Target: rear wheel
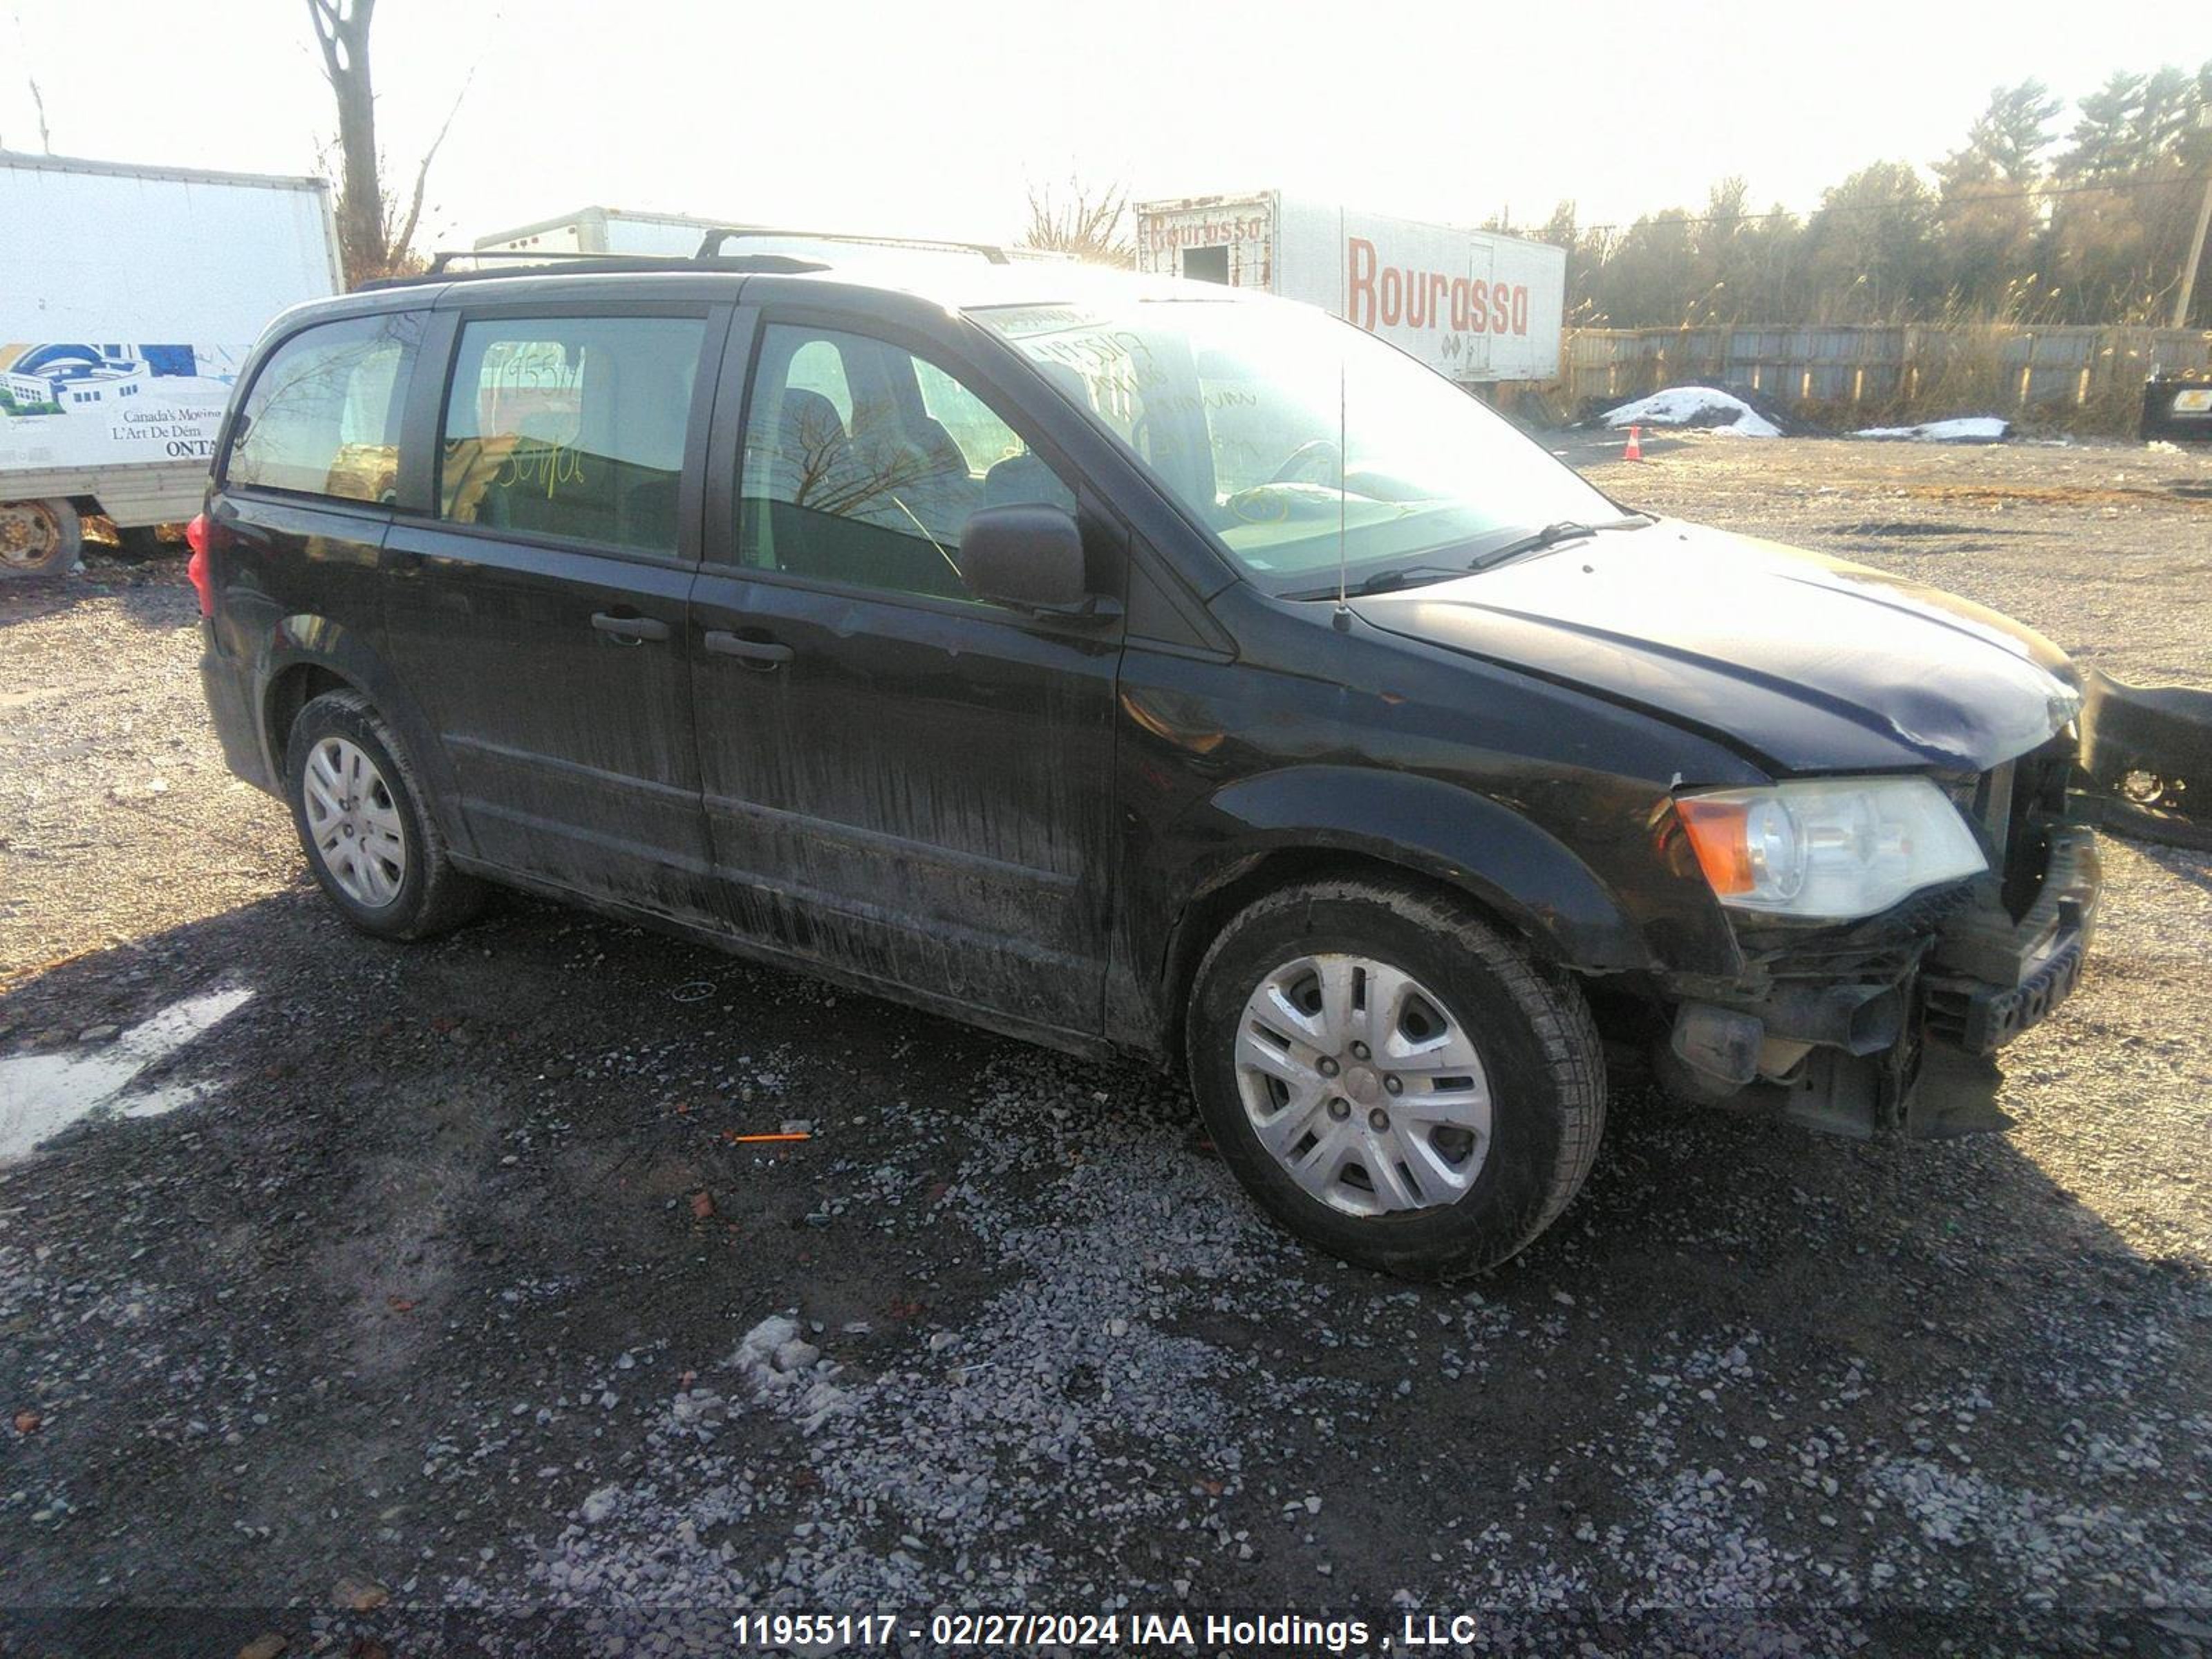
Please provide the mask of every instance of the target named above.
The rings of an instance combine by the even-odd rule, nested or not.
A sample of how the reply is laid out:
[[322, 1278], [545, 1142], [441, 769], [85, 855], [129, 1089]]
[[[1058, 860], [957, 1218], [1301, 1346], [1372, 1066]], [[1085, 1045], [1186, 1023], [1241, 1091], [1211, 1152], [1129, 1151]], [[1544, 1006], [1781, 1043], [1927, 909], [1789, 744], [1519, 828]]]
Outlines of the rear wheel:
[[0, 501], [0, 577], [64, 573], [76, 567], [82, 550], [82, 528], [76, 510], [65, 500]]
[[1297, 887], [1261, 899], [1234, 920], [1208, 953], [1198, 974], [1188, 1025], [1190, 1078], [1217, 1147], [1255, 1198], [1295, 1232], [1349, 1261], [1413, 1277], [1449, 1277], [1497, 1266], [1526, 1246], [1563, 1211], [1589, 1171], [1603, 1123], [1602, 1053], [1585, 1003], [1573, 985], [1546, 977], [1515, 945], [1449, 897], [1410, 886], [1344, 880]]
[[116, 556], [128, 562], [143, 562], [170, 556], [182, 550], [182, 543], [172, 544], [162, 540], [157, 526], [118, 528]]
[[482, 906], [483, 884], [454, 867], [399, 741], [372, 705], [356, 691], [332, 691], [307, 702], [294, 722], [286, 748], [288, 796], [308, 864], [325, 894], [356, 927], [380, 937], [406, 940], [428, 937], [462, 924]]

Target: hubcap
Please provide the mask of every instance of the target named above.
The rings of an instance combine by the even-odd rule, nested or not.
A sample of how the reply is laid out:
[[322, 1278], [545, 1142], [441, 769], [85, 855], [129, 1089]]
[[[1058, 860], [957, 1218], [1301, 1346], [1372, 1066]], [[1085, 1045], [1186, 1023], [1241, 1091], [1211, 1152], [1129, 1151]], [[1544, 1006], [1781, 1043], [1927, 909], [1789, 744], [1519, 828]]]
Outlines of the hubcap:
[[1261, 1145], [1309, 1194], [1343, 1212], [1366, 1217], [1454, 1203], [1469, 1189], [1486, 1158], [1492, 1137], [1492, 1101], [1483, 1066], [1465, 1026], [1440, 998], [1399, 968], [1364, 957], [1320, 954], [1287, 961], [1266, 975], [1248, 1000], [1238, 1030], [1235, 1060], [1239, 1094]]
[[407, 849], [399, 811], [386, 779], [364, 750], [343, 737], [327, 737], [316, 744], [308, 759], [304, 779], [304, 793], [311, 840], [317, 857], [338, 888], [359, 904], [382, 908], [396, 898], [407, 871]]

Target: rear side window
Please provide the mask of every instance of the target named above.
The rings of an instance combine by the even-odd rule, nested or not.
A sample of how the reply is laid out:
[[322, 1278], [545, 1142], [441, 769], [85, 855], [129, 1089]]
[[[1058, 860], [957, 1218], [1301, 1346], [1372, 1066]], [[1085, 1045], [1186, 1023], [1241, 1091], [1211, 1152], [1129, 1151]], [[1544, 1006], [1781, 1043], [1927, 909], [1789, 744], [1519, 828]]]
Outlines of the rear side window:
[[233, 430], [223, 476], [227, 485], [365, 501], [390, 501], [396, 489], [402, 410], [421, 332], [419, 316], [403, 313], [333, 322], [307, 328], [280, 346], [257, 374]]
[[583, 540], [663, 556], [678, 552], [679, 484], [706, 324], [696, 318], [566, 317], [485, 320], [464, 325], [446, 413], [440, 489], [441, 514], [449, 521]]

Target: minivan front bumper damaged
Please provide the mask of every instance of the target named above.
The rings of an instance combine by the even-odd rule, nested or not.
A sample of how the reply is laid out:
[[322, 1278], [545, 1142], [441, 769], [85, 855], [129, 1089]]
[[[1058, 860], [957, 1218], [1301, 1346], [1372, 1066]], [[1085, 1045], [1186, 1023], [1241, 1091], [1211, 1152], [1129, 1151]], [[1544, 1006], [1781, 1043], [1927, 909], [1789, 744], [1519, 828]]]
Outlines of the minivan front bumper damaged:
[[1662, 1083], [1687, 1097], [1771, 1111], [1814, 1128], [1864, 1138], [1886, 1130], [1927, 1139], [2008, 1127], [2011, 1121], [1995, 1104], [2002, 1076], [1993, 1058], [2002, 1047], [2051, 1014], [2075, 988], [2094, 932], [2101, 871], [2094, 830], [2072, 822], [2051, 824], [2039, 837], [2041, 877], [2024, 912], [2007, 908], [2005, 875], [1997, 872], [1919, 896], [1875, 923], [1816, 936], [1765, 957], [1759, 982], [1680, 1002], [1658, 1065]]

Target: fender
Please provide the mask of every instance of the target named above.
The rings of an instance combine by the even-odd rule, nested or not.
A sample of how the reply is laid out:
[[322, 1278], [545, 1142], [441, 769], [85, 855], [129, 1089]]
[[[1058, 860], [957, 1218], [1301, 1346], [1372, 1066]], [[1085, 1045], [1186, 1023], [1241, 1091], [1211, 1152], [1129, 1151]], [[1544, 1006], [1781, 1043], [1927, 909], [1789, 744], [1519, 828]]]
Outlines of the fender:
[[453, 803], [459, 797], [459, 783], [447, 753], [417, 703], [361, 632], [318, 614], [295, 614], [279, 618], [268, 636], [270, 642], [254, 676], [255, 709], [264, 763], [274, 778], [283, 779], [276, 752], [283, 734], [272, 730], [272, 702], [275, 687], [286, 672], [306, 665], [325, 669], [359, 690], [393, 727], [429, 798], [424, 804], [434, 815], [449, 847], [468, 856], [475, 849]]
[[1441, 781], [1416, 774], [1311, 764], [1247, 777], [1224, 787], [1194, 810], [1189, 827], [1222, 848], [1186, 899], [1196, 897], [1255, 854], [1290, 848], [1350, 851], [1419, 871], [1460, 889], [1539, 944], [1546, 954], [1572, 969], [1600, 973], [1643, 970], [1655, 964], [1642, 930], [1602, 880], [1574, 851], [1510, 806]]

